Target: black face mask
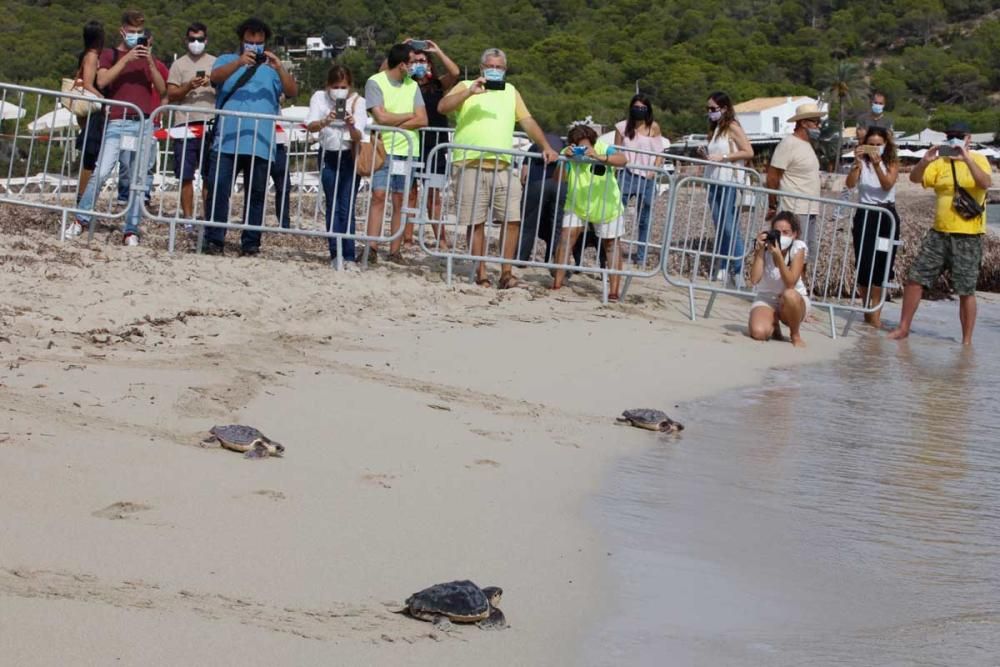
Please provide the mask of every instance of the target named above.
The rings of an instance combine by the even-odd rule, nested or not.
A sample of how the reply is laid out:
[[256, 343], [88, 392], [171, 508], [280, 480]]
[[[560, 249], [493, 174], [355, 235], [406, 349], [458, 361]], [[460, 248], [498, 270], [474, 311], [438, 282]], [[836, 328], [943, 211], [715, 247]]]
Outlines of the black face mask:
[[649, 109], [642, 109], [634, 107], [630, 107], [630, 119], [638, 121], [644, 121], [648, 118], [650, 113]]

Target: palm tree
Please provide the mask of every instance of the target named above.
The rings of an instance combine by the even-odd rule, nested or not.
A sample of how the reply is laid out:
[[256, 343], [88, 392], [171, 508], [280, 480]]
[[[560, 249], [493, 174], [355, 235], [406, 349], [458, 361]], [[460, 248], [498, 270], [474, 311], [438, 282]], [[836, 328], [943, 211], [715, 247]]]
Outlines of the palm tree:
[[824, 96], [828, 95], [831, 100], [836, 99], [838, 103], [838, 129], [834, 173], [838, 173], [842, 150], [846, 108], [851, 104], [865, 96], [866, 87], [859, 64], [845, 60], [838, 60], [819, 73], [817, 82]]

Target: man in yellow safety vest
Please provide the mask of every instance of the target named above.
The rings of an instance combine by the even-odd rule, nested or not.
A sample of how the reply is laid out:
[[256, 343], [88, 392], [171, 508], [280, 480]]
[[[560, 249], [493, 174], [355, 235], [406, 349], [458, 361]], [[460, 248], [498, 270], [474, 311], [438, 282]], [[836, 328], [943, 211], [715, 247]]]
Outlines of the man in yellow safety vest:
[[[513, 261], [518, 251], [520, 224], [521, 183], [511, 172], [512, 155], [503, 152], [493, 153], [487, 149], [512, 150], [515, 123], [519, 124], [533, 142], [540, 146], [546, 163], [556, 160], [558, 155], [550, 146], [541, 128], [531, 116], [516, 88], [506, 81], [507, 60], [503, 50], [492, 48], [486, 50], [481, 57], [481, 75], [474, 80], [459, 82], [439, 103], [438, 110], [445, 114], [455, 114], [456, 124], [454, 144], [475, 148], [456, 148], [453, 153], [454, 187], [459, 209], [459, 224], [473, 225], [472, 242], [472, 255], [483, 256], [485, 248], [485, 224], [491, 221], [503, 222], [502, 239], [502, 257]], [[503, 263], [498, 287], [505, 289], [517, 286], [511, 264]], [[481, 286], [490, 286], [484, 262], [479, 262], [476, 272], [476, 283]]]

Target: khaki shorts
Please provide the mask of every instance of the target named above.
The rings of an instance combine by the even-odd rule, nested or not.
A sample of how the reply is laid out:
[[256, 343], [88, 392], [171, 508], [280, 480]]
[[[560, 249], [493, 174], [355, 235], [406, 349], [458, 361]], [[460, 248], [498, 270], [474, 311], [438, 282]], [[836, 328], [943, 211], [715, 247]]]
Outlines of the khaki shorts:
[[512, 177], [511, 169], [495, 170], [479, 169], [477, 164], [463, 166], [457, 164], [453, 169], [453, 186], [458, 208], [459, 224], [466, 225], [478, 225], [489, 221], [518, 222], [521, 218], [521, 203], [522, 189], [519, 179]]

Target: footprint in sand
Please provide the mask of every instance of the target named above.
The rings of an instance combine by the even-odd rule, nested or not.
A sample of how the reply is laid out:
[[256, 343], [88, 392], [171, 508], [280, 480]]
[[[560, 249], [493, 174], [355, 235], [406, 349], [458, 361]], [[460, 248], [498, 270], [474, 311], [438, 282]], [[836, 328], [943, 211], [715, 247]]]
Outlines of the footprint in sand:
[[260, 489], [262, 490], [253, 491], [252, 494], [262, 496], [275, 501], [285, 500], [288, 497], [282, 492], [273, 490], [265, 489]]
[[131, 515], [141, 512], [153, 509], [153, 507], [145, 504], [122, 501], [118, 501], [100, 510], [92, 512], [92, 516], [113, 520], [123, 520], [135, 518]]
[[511, 440], [510, 434], [506, 432], [497, 432], [479, 429], [470, 429], [471, 432], [482, 437], [501, 442], [510, 442]]
[[478, 459], [473, 462], [473, 465], [466, 465], [466, 467], [471, 469], [473, 466], [500, 467], [500, 463], [494, 460], [490, 459]]
[[370, 484], [380, 486], [387, 489], [392, 488], [389, 482], [397, 477], [395, 475], [383, 474], [369, 473], [362, 476], [362, 480]]

